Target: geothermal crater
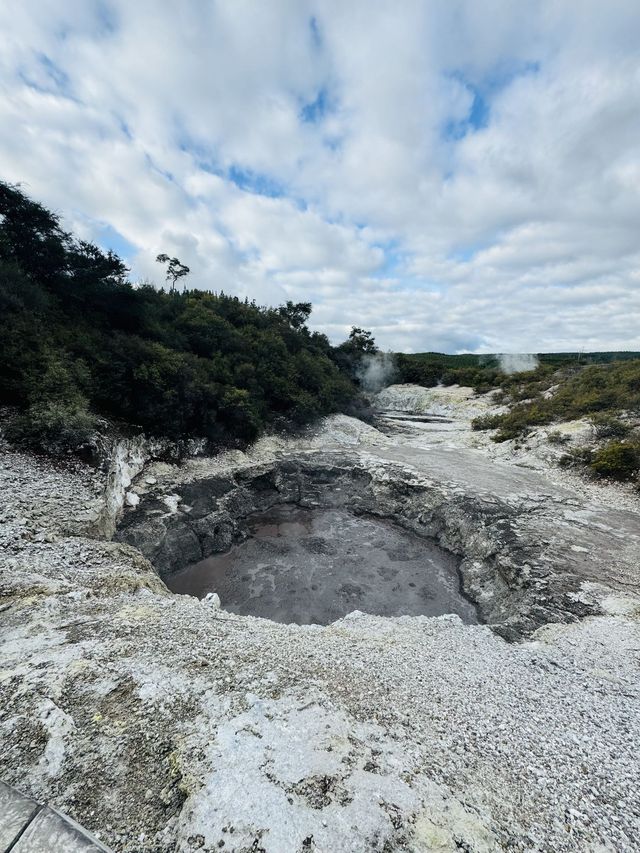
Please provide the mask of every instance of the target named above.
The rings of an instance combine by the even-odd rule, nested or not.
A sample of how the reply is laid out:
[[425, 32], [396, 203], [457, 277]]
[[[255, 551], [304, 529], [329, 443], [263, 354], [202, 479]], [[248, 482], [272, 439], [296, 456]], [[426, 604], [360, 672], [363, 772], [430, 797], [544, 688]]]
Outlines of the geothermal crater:
[[[567, 606], [558, 599], [576, 585], [566, 576], [557, 594], [546, 581], [543, 588], [521, 582], [516, 565], [526, 563], [532, 576], [536, 565], [537, 543], [523, 540], [511, 507], [497, 499], [460, 493], [393, 464], [365, 467], [356, 455], [326, 452], [309, 456], [303, 453], [219, 475], [152, 486], [122, 518], [115, 537], [137, 548], [146, 556], [171, 590], [203, 597], [212, 590], [219, 594], [224, 609], [283, 622], [327, 624], [357, 609], [375, 615], [440, 615], [453, 612], [469, 623], [478, 621], [472, 602], [477, 606], [479, 617], [509, 638], [516, 638], [551, 619], [566, 618]], [[547, 564], [540, 564], [541, 572], [548, 574]]]
[[212, 592], [218, 593], [224, 608], [238, 614], [265, 617], [278, 622], [304, 624], [328, 624], [355, 610], [381, 616], [458, 614], [466, 623], [477, 623], [475, 607], [460, 594], [458, 570], [459, 560], [430, 541], [403, 530], [390, 522], [373, 517], [357, 516], [345, 509], [306, 509], [293, 504], [281, 504], [261, 513], [255, 513], [246, 520], [248, 538], [225, 553], [213, 555], [167, 577], [167, 586], [174, 592], [194, 595], [201, 598]]
[[[42, 460], [10, 451], [0, 456], [0, 488], [5, 496], [0, 532], [0, 610], [4, 633], [0, 729], [7, 745], [0, 764], [5, 781], [66, 812], [119, 851], [263, 850], [267, 853], [299, 853], [303, 850], [469, 851], [532, 850], [636, 850], [638, 833], [638, 763], [625, 745], [638, 741], [638, 561], [640, 534], [636, 504], [623, 505], [618, 489], [579, 492], [566, 474], [522, 467], [487, 456], [468, 426], [409, 422], [391, 436], [345, 416], [334, 416], [303, 438], [267, 437], [249, 450], [173, 463], [149, 461], [150, 447], [140, 440], [119, 443], [105, 477], [83, 468], [63, 474]], [[200, 595], [212, 586], [222, 598], [222, 611], [190, 595], [171, 594], [184, 579]], [[400, 388], [398, 407], [415, 394], [417, 412], [430, 408], [431, 391]], [[335, 622], [331, 599], [345, 609], [406, 614], [400, 618], [354, 614]], [[326, 627], [278, 623], [276, 619], [330, 621]], [[196, 568], [213, 557], [218, 569], [205, 568], [199, 591]], [[268, 620], [243, 616], [269, 604]]]
[[[115, 538], [140, 550], [171, 589], [203, 596], [211, 589], [219, 593], [223, 608], [289, 623], [329, 623], [355, 610], [381, 615], [437, 615], [454, 612], [468, 622], [481, 621], [510, 641], [530, 635], [542, 625], [603, 613], [600, 600], [608, 594], [584, 585], [585, 581], [625, 578], [627, 554], [635, 549], [634, 517], [624, 512], [582, 507], [567, 489], [551, 486], [535, 473], [481, 462], [480, 456], [440, 447], [437, 454], [420, 447], [405, 448], [395, 441], [375, 448], [375, 453], [334, 446], [325, 439], [318, 449], [300, 443], [269, 459], [230, 459], [228, 466], [204, 463], [138, 488], [139, 501], [121, 517]], [[273, 532], [273, 520], [260, 518], [260, 514], [275, 512], [294, 513], [297, 542], [290, 527]], [[419, 550], [412, 568], [395, 559], [403, 535]], [[621, 530], [628, 531], [625, 554], [620, 552]], [[386, 532], [379, 540], [365, 521]], [[389, 551], [370, 543], [386, 539]], [[469, 607], [470, 601], [477, 607], [478, 621]], [[341, 520], [340, 532], [329, 530]], [[605, 555], [617, 553], [615, 564]]]

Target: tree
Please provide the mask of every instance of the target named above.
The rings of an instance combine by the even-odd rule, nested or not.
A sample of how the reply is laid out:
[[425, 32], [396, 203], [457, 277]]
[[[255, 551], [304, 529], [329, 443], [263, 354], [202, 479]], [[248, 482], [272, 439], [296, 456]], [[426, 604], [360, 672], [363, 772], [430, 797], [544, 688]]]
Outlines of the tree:
[[354, 326], [350, 331], [347, 345], [347, 349], [355, 354], [374, 354], [378, 352], [374, 337], [370, 331]]
[[331, 354], [331, 358], [341, 371], [349, 376], [352, 380], [357, 381], [360, 373], [362, 364], [366, 356], [374, 355], [379, 352], [372, 333], [367, 330], [356, 326], [352, 327], [347, 340], [334, 349]]
[[70, 235], [63, 231], [59, 223], [59, 217], [39, 204], [27, 198], [18, 187], [0, 182], [0, 259], [18, 264], [23, 271], [37, 280], [47, 284], [58, 276], [67, 272], [68, 266], [67, 250], [71, 242]]
[[312, 310], [312, 303], [294, 303], [288, 300], [285, 305], [278, 308], [279, 315], [285, 319], [293, 329], [299, 330], [303, 328], [308, 320]]
[[68, 249], [68, 256], [69, 272], [77, 282], [83, 285], [98, 282], [108, 285], [127, 285], [127, 275], [129, 270], [122, 261], [113, 251], [109, 250], [106, 254], [94, 244], [79, 240]]
[[175, 287], [178, 280], [190, 273], [190, 268], [180, 262], [176, 257], [170, 258], [167, 254], [163, 253], [156, 256], [156, 261], [163, 264], [167, 263], [166, 278], [167, 281], [171, 280], [171, 291], [175, 290]]

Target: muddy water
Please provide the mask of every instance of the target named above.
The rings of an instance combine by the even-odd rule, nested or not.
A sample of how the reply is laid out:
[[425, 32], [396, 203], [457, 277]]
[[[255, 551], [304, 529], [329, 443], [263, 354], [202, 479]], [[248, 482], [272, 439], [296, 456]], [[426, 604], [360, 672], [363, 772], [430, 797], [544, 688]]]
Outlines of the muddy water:
[[172, 591], [203, 597], [209, 592], [218, 592], [224, 608], [238, 614], [260, 616], [280, 622], [328, 624], [354, 610], [385, 616], [458, 614], [465, 622], [474, 623], [477, 619], [474, 606], [460, 595], [456, 559], [436, 546], [385, 521], [369, 517], [357, 517], [344, 510], [308, 510], [285, 504], [249, 518], [250, 538], [225, 553], [212, 556], [169, 577], [166, 582]]

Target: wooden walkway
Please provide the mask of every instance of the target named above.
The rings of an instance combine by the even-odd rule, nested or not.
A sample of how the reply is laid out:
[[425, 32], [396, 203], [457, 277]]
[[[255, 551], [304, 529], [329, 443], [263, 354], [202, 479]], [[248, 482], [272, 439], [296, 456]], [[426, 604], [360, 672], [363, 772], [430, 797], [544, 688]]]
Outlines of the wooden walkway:
[[41, 805], [0, 781], [0, 853], [70, 853], [111, 853], [108, 849], [67, 816], [47, 806]]

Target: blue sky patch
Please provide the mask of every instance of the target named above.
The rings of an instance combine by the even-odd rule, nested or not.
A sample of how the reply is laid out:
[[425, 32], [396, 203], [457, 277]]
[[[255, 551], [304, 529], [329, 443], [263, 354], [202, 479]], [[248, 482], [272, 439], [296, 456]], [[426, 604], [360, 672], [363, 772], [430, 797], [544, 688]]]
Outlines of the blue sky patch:
[[133, 134], [129, 126], [125, 120], [118, 116], [116, 116], [116, 120], [121, 131], [129, 140], [133, 140]]
[[138, 252], [138, 247], [129, 241], [113, 227], [108, 224], [100, 226], [96, 234], [95, 240], [102, 249], [106, 251], [111, 250], [124, 260], [129, 261], [133, 259]]
[[469, 123], [474, 130], [479, 129], [488, 125], [489, 113], [489, 105], [479, 90], [473, 88], [473, 100], [471, 110], [469, 114]]
[[299, 113], [301, 120], [305, 123], [310, 123], [314, 124], [320, 122], [329, 110], [329, 101], [328, 92], [324, 86], [318, 92], [314, 100], [303, 105]]
[[246, 169], [234, 164], [226, 171], [226, 177], [242, 190], [249, 192], [274, 198], [278, 198], [285, 195], [284, 187], [276, 180], [270, 176], [265, 174]]
[[526, 63], [503, 63], [497, 66], [481, 80], [477, 82], [470, 79], [461, 71], [453, 71], [450, 76], [464, 85], [472, 96], [471, 107], [466, 117], [462, 120], [446, 122], [443, 129], [443, 136], [446, 140], [455, 141], [462, 139], [469, 133], [480, 130], [489, 124], [492, 98], [508, 86], [518, 77], [538, 73], [540, 69], [540, 63], [536, 62]]
[[460, 262], [467, 262], [471, 260], [480, 252], [494, 245], [495, 241], [484, 241], [480, 242], [459, 246], [448, 254], [448, 259]]
[[112, 34], [118, 29], [117, 22], [116, 13], [107, 0], [96, 0], [96, 11], [101, 30], [105, 33]]
[[[270, 175], [247, 168], [235, 163], [226, 168], [218, 161], [216, 153], [206, 149], [183, 134], [179, 143], [180, 150], [193, 157], [199, 169], [231, 182], [237, 187], [243, 191], [272, 198], [281, 198], [287, 196], [287, 190], [284, 184]], [[301, 198], [288, 197], [302, 210], [306, 210], [307, 206], [306, 201]]]
[[170, 171], [162, 169], [146, 151], [144, 155], [146, 162], [150, 169], [160, 175], [164, 178], [172, 183], [175, 183], [174, 175]]
[[395, 239], [391, 240], [373, 243], [373, 246], [380, 249], [384, 252], [384, 259], [379, 268], [372, 273], [372, 277], [382, 279], [397, 276], [406, 265], [406, 253], [401, 248], [399, 240]]

